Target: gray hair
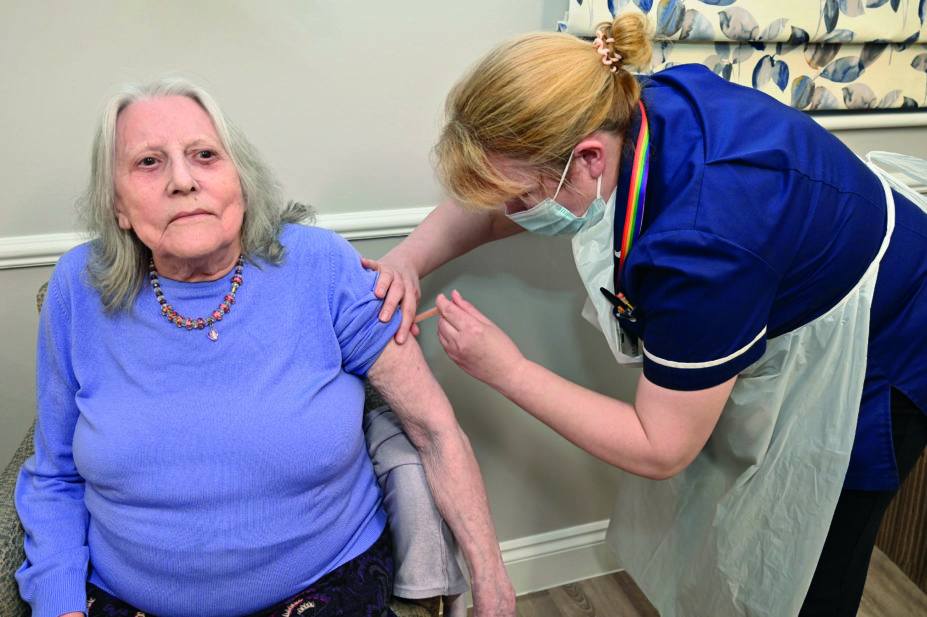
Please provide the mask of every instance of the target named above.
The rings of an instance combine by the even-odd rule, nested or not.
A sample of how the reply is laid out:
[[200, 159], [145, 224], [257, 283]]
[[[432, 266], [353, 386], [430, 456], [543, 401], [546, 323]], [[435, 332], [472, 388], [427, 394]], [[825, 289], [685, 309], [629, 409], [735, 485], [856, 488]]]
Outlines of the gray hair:
[[181, 79], [166, 79], [145, 85], [129, 85], [113, 96], [104, 107], [93, 143], [89, 186], [78, 201], [78, 209], [85, 226], [95, 236], [88, 265], [89, 283], [100, 292], [104, 310], [110, 312], [130, 309], [146, 277], [151, 253], [133, 231], [120, 228], [115, 215], [114, 168], [117, 120], [121, 112], [135, 101], [173, 96], [184, 96], [196, 102], [208, 114], [223, 145], [238, 172], [245, 206], [242, 234], [242, 253], [250, 261], [260, 258], [276, 265], [284, 260], [284, 248], [279, 241], [279, 235], [286, 222], [312, 222], [313, 212], [310, 207], [294, 202], [285, 202], [280, 185], [255, 148], [238, 128], [230, 122], [211, 96], [200, 87]]

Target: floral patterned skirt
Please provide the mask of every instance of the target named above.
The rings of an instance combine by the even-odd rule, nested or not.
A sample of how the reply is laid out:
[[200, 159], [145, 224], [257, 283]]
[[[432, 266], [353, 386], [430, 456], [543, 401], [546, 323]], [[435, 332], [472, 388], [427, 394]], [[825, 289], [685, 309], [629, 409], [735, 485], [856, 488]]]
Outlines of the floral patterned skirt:
[[[323, 617], [346, 616], [373, 617], [393, 617], [394, 613], [389, 608], [393, 582], [393, 564], [389, 534], [385, 530], [380, 538], [365, 552], [325, 575], [302, 591], [268, 608], [246, 617]], [[88, 583], [87, 588], [88, 604], [87, 617], [157, 617], [152, 614], [141, 611], [93, 585]]]

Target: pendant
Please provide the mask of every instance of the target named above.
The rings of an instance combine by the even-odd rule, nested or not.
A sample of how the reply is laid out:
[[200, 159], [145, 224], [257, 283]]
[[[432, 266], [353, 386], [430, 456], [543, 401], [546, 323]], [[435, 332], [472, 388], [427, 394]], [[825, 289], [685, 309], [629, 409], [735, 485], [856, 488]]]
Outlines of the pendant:
[[208, 332], [207, 335], [210, 340], [215, 341], [218, 339], [219, 334], [217, 330], [211, 328]]

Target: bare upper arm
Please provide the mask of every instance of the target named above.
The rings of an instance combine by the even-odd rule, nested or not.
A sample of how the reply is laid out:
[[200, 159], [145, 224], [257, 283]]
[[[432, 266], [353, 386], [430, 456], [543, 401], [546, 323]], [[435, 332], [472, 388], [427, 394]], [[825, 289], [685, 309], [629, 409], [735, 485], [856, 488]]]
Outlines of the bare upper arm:
[[703, 448], [715, 427], [736, 381], [735, 377], [715, 387], [697, 391], [680, 391], [667, 389], [653, 383], [641, 374], [636, 394], [635, 407], [648, 440], [655, 445], [655, 450], [660, 452], [659, 477], [670, 477], [682, 471]]
[[457, 423], [449, 401], [433, 375], [416, 340], [411, 338], [401, 345], [391, 339], [368, 373], [369, 381], [380, 393], [400, 420], [413, 443], [421, 450], [443, 430], [457, 430]]

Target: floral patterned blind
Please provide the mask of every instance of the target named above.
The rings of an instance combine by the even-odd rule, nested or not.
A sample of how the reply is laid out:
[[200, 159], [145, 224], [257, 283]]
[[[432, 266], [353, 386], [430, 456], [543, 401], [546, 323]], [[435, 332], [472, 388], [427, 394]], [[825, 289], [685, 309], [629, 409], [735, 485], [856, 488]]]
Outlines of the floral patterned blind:
[[580, 36], [593, 36], [596, 25], [623, 11], [638, 11], [649, 15], [655, 27], [654, 59], [649, 73], [682, 63], [701, 63], [728, 80], [759, 89], [792, 106], [806, 111], [821, 110], [915, 109], [927, 107], [927, 0], [569, 0], [569, 13], [558, 29]]

